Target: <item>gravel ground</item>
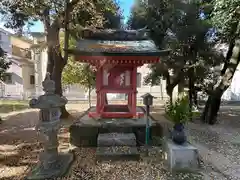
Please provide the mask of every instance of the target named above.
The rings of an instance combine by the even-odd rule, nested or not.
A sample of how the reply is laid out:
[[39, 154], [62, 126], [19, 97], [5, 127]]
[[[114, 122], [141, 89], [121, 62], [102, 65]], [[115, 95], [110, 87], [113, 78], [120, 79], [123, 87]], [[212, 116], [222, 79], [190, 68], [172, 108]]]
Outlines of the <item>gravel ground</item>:
[[[213, 169], [211, 165], [203, 164], [201, 174], [182, 173], [174, 175], [169, 172], [163, 165], [161, 149], [159, 148], [153, 148], [149, 156], [147, 157], [142, 153], [140, 162], [129, 161], [123, 162], [124, 161], [116, 162], [96, 162], [95, 157], [95, 148], [76, 148], [73, 152], [75, 155], [75, 159], [67, 175], [63, 178], [57, 178], [60, 180], [134, 180], [183, 180], [181, 179], [190, 180], [224, 180], [227, 178], [222, 176], [222, 174]], [[39, 154], [42, 150], [41, 139], [43, 137], [35, 132], [34, 127], [38, 121], [38, 115], [37, 111], [28, 111], [20, 113], [12, 114], [10, 117], [6, 116], [6, 120], [0, 126], [0, 180], [23, 180], [27, 172], [36, 164]], [[62, 121], [63, 127], [60, 129], [59, 138], [60, 145], [58, 150], [65, 151], [69, 150], [69, 137], [68, 128], [76, 117], [80, 115], [83, 112], [78, 112], [78, 109], [86, 110], [87, 105], [70, 105], [68, 108], [73, 116], [74, 118]], [[205, 140], [208, 136], [200, 134]]]

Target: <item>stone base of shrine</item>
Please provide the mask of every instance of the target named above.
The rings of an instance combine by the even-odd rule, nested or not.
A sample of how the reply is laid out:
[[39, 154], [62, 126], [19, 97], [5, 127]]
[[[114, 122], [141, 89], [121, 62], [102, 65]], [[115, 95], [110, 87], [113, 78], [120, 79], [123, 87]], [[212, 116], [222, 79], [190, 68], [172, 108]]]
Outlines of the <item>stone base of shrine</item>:
[[[146, 121], [145, 117], [133, 118], [104, 118], [96, 119], [88, 116], [89, 112], [93, 112], [96, 110], [94, 106], [85, 112], [70, 128], [70, 141], [74, 146], [83, 147], [97, 147], [97, 140], [98, 134], [103, 133], [135, 133], [137, 146], [142, 146], [145, 142], [145, 133]], [[155, 119], [150, 118], [150, 139], [153, 139], [155, 137], [163, 137], [163, 129], [161, 125], [154, 120]], [[137, 112], [145, 114], [143, 107], [137, 107]]]

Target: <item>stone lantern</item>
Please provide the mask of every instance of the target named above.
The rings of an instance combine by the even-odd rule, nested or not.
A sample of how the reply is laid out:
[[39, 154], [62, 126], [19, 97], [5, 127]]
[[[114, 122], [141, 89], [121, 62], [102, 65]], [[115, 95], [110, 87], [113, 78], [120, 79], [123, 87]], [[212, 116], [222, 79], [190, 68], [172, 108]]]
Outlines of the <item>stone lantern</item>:
[[45, 80], [42, 82], [43, 90], [45, 94], [40, 96], [38, 99], [34, 99], [30, 100], [29, 104], [31, 108], [35, 108], [40, 109], [39, 116], [40, 120], [36, 130], [43, 134], [45, 138], [44, 143], [44, 151], [40, 155], [39, 163], [37, 165], [26, 179], [44, 179], [53, 178], [61, 176], [65, 173], [73, 159], [73, 154], [58, 154], [58, 140], [57, 135], [60, 128], [60, 116], [61, 114], [60, 107], [65, 105], [67, 103], [67, 99], [56, 94], [55, 93], [55, 82], [49, 78], [51, 77], [48, 72]]
[[141, 96], [143, 99], [143, 103], [145, 106], [149, 106], [153, 105], [153, 99], [156, 98], [149, 93], [147, 93], [145, 94], [142, 96]]
[[[153, 98], [156, 98], [149, 93], [144, 94], [143, 96], [141, 96], [143, 99], [143, 103], [146, 107], [146, 128], [145, 141], [146, 151], [149, 144], [150, 134], [149, 128], [150, 130], [150, 121], [149, 123], [150, 119], [149, 117], [150, 115], [150, 106], [153, 105]], [[148, 154], [148, 151], [147, 152]]]

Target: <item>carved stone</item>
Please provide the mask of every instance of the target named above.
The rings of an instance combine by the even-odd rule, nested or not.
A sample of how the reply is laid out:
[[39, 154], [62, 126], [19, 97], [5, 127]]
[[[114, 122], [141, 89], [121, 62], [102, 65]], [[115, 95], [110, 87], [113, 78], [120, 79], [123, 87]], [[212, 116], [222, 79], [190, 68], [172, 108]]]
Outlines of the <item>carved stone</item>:
[[37, 165], [27, 177], [27, 179], [31, 179], [33, 180], [38, 179], [42, 179], [55, 178], [63, 175], [67, 170], [69, 166], [73, 159], [73, 154], [58, 154], [58, 140], [57, 136], [60, 125], [60, 117], [61, 113], [59, 108], [67, 103], [67, 99], [58, 95], [54, 94], [55, 90], [55, 85], [54, 81], [50, 79], [50, 75], [48, 73], [45, 79], [42, 84], [45, 94], [41, 96], [37, 99], [30, 100], [29, 104], [31, 108], [35, 108], [40, 109], [39, 119], [39, 123], [36, 130], [43, 134], [45, 138], [44, 141], [44, 151], [40, 155], [39, 162]]

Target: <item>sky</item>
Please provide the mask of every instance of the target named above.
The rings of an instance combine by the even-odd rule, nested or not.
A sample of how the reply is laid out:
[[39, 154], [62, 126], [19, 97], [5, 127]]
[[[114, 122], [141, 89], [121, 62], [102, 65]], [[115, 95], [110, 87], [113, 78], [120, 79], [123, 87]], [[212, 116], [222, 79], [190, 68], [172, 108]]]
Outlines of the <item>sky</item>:
[[[134, 4], [134, 1], [136, 0], [117, 0], [119, 3], [120, 7], [123, 12], [124, 19], [124, 23], [128, 22], [127, 21], [127, 19], [130, 14], [131, 9]], [[42, 32], [44, 31], [43, 24], [41, 22], [37, 22], [32, 26], [30, 27], [30, 31], [33, 32]], [[6, 28], [3, 27], [3, 23], [0, 23], [0, 27], [6, 29]], [[8, 29], [7, 29], [7, 30], [12, 31]]]

